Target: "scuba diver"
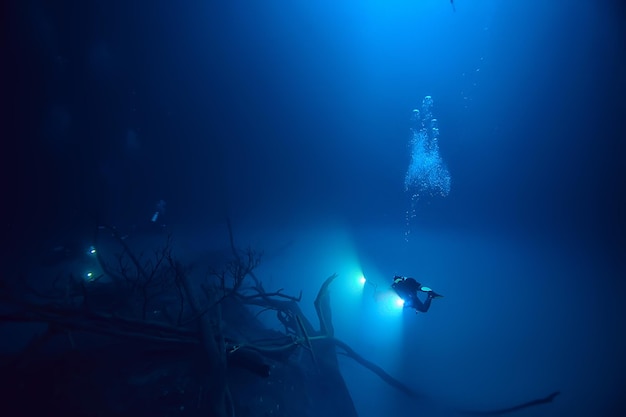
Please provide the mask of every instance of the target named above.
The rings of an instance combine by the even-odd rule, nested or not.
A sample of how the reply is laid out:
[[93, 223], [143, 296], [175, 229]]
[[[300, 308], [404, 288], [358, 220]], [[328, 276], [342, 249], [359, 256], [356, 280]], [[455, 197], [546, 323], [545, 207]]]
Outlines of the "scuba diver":
[[[432, 299], [443, 297], [443, 296], [435, 292], [428, 287], [423, 286], [413, 278], [400, 276], [395, 276], [393, 281], [392, 288], [404, 302], [404, 307], [414, 308], [418, 312], [426, 313], [430, 307]], [[418, 291], [425, 292], [428, 294], [425, 302], [422, 302], [417, 295]]]

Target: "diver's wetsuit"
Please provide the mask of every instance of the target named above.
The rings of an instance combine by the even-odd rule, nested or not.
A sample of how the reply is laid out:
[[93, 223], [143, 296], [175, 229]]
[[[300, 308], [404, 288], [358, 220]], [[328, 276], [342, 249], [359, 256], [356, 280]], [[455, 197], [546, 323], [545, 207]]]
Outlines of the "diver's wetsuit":
[[405, 278], [393, 283], [392, 287], [405, 302], [404, 306], [412, 308], [419, 312], [426, 313], [430, 307], [432, 299], [432, 292], [429, 292], [425, 302], [423, 302], [417, 297], [417, 292], [420, 291], [421, 285], [414, 278]]

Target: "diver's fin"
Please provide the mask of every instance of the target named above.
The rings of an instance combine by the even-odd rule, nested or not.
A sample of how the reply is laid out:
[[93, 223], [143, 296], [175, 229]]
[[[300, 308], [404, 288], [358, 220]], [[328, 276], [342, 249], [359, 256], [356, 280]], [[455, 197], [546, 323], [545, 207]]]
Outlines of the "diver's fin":
[[434, 298], [443, 298], [444, 296], [433, 291], [431, 291], [428, 293], [429, 297]]

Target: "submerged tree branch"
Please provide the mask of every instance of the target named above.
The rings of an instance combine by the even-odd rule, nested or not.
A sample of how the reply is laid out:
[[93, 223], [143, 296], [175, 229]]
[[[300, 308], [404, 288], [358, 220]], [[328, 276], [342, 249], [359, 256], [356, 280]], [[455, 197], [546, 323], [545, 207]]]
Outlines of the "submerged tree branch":
[[416, 392], [412, 390], [407, 386], [390, 375], [379, 366], [370, 361], [367, 360], [358, 354], [347, 344], [333, 337], [333, 342], [340, 348], [344, 350], [344, 354], [375, 374], [392, 387], [397, 389], [411, 398], [419, 398], [423, 397]]
[[488, 411], [471, 411], [467, 410], [463, 411], [459, 411], [461, 414], [477, 416], [489, 416], [506, 414], [532, 407], [550, 403], [554, 400], [554, 398], [560, 394], [560, 391], [556, 391], [545, 397], [526, 402], [518, 405], [506, 408]]
[[314, 302], [314, 304], [320, 325], [320, 332], [325, 335], [334, 336], [334, 328], [332, 322], [332, 317], [330, 303], [329, 286], [339, 275], [335, 273], [327, 278], [322, 285]]
[[[188, 271], [173, 258], [169, 238], [164, 249], [155, 253], [154, 262], [142, 263], [141, 256], [134, 255], [124, 238], [114, 227], [103, 227], [99, 230], [108, 230], [124, 250], [124, 259], [119, 258], [119, 270], [112, 271], [97, 253], [98, 259], [104, 271], [116, 284], [128, 282], [130, 273], [137, 285], [146, 284], [138, 290], [143, 297], [142, 320], [121, 317], [90, 310], [84, 306], [80, 308], [69, 308], [57, 305], [47, 305], [11, 300], [1, 301], [9, 308], [0, 314], [1, 321], [48, 323], [48, 332], [32, 342], [31, 349], [37, 349], [54, 335], [65, 332], [69, 335], [77, 331], [138, 340], [153, 344], [168, 344], [202, 346], [207, 358], [207, 374], [211, 375], [212, 403], [214, 414], [219, 417], [234, 417], [234, 409], [226, 372], [228, 352], [244, 347], [254, 350], [267, 358], [285, 362], [291, 353], [299, 347], [310, 351], [313, 364], [323, 378], [330, 377], [343, 383], [336, 357], [338, 353], [350, 358], [376, 375], [384, 382], [413, 399], [426, 398], [390, 375], [379, 366], [360, 355], [346, 343], [335, 337], [330, 299], [330, 286], [339, 275], [333, 274], [324, 281], [314, 301], [315, 310], [319, 320], [319, 330], [315, 329], [302, 313], [299, 303], [302, 297], [302, 290], [297, 297], [285, 294], [282, 288], [273, 292], [266, 292], [254, 272], [260, 261], [260, 253], [250, 249], [244, 252], [236, 249], [231, 222], [227, 220], [228, 232], [233, 259], [222, 272], [212, 274], [219, 279], [219, 284], [202, 285], [192, 280]], [[227, 339], [222, 334], [223, 319], [221, 310], [227, 297], [235, 302], [238, 307], [253, 306], [276, 311], [278, 320], [285, 326], [284, 335], [273, 338], [252, 341]], [[147, 285], [161, 281], [161, 273], [165, 269], [171, 281], [170, 289], [178, 294], [178, 317], [168, 324], [146, 320], [149, 293]], [[456, 411], [468, 415], [495, 415], [504, 414], [552, 402], [559, 392], [554, 392], [548, 396], [511, 407], [490, 411]], [[189, 311], [191, 317], [184, 321], [183, 311]], [[253, 286], [242, 285], [248, 276]]]

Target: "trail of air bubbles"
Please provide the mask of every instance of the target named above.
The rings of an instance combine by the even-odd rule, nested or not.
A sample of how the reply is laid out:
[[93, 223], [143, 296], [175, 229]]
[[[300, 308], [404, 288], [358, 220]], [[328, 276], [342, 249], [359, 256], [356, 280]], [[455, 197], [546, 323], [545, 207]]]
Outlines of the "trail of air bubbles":
[[451, 180], [449, 172], [440, 155], [438, 141], [440, 133], [437, 119], [433, 117], [432, 109], [434, 103], [431, 96], [426, 96], [422, 102], [421, 109], [413, 109], [411, 119], [412, 124], [411, 131], [412, 135], [409, 143], [411, 154], [410, 163], [405, 178], [405, 191], [410, 197], [410, 203], [406, 213], [406, 223], [405, 240], [408, 240], [411, 230], [411, 224], [416, 215], [417, 204], [421, 196], [433, 196], [438, 195], [445, 197], [450, 193]]

